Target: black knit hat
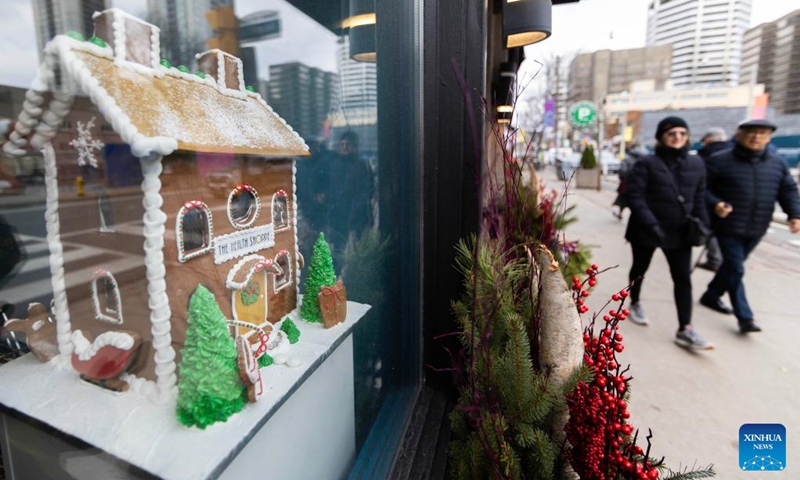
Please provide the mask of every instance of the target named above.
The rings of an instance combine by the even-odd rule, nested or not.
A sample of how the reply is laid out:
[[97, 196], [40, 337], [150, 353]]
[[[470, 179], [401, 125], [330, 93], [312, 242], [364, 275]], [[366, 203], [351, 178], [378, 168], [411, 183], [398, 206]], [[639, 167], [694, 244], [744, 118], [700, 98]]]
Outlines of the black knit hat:
[[680, 127], [686, 128], [687, 130], [689, 129], [688, 125], [685, 120], [679, 117], [675, 116], [670, 116], [661, 120], [658, 125], [655, 136], [656, 140], [660, 141], [663, 134], [673, 128]]

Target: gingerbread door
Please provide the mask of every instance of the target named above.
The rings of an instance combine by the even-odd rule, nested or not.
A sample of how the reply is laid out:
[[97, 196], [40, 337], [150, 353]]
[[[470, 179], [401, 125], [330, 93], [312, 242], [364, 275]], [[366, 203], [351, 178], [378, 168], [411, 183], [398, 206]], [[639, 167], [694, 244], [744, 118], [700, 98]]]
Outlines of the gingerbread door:
[[[237, 320], [249, 323], [258, 326], [262, 325], [267, 319], [269, 307], [267, 297], [267, 275], [265, 270], [261, 270], [254, 273], [244, 286], [240, 289], [232, 289], [232, 296], [233, 316]], [[238, 335], [244, 335], [250, 333], [251, 330], [242, 327], [238, 327]]]

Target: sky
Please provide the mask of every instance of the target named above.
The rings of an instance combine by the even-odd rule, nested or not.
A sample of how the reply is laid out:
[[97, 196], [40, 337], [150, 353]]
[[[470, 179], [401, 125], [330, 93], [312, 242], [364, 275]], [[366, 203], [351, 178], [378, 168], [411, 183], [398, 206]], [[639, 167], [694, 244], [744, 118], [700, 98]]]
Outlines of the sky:
[[[529, 78], [538, 67], [534, 60], [544, 61], [557, 55], [566, 56], [603, 49], [621, 49], [641, 47], [645, 45], [647, 10], [650, 0], [582, 0], [578, 3], [566, 4], [553, 7], [552, 35], [544, 41], [524, 48], [528, 65], [523, 64], [520, 74]], [[762, 23], [773, 21], [799, 8], [800, 4], [795, 0], [754, 0], [750, 26], [756, 26]], [[546, 72], [542, 71], [540, 77]]]
[[[553, 7], [553, 35], [545, 41], [525, 48], [529, 59], [543, 59], [557, 54], [565, 55], [605, 48], [619, 49], [643, 46], [645, 41], [647, 0], [583, 0], [578, 3]], [[329, 71], [336, 71], [336, 37], [326, 29], [317, 24], [283, 0], [235, 0], [237, 14], [241, 16], [262, 9], [279, 10], [284, 25], [282, 38], [261, 42], [257, 46], [260, 76], [267, 78], [268, 65], [297, 61]], [[0, 0], [3, 10], [0, 16], [0, 57], [3, 66], [0, 70], [0, 84], [28, 87], [33, 79], [39, 62], [37, 51], [31, 0]], [[776, 19], [797, 8], [797, 3], [790, 0], [754, 0], [751, 26]], [[146, 12], [146, 0], [111, 0], [112, 5], [135, 14]]]

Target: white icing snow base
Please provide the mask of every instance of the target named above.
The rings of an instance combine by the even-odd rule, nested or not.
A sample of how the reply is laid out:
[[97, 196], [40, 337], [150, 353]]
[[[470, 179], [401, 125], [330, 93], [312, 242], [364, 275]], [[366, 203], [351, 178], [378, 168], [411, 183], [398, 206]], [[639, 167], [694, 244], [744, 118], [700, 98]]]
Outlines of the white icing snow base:
[[52, 362], [44, 365], [29, 354], [0, 367], [0, 404], [43, 422], [105, 451], [150, 473], [167, 480], [202, 479], [216, 478], [246, 444], [246, 440], [286, 401], [291, 401], [290, 395], [333, 351], [371, 307], [363, 304], [348, 301], [346, 322], [330, 329], [300, 321], [294, 322], [301, 333], [299, 341], [285, 350], [290, 355], [289, 364], [299, 364], [300, 368], [275, 365], [261, 369], [265, 391], [256, 404], [248, 404], [224, 423], [217, 423], [203, 430], [182, 426], [176, 418], [174, 401], [164, 405], [155, 405], [143, 396], [130, 391], [119, 395], [80, 380], [75, 372], [59, 368]]

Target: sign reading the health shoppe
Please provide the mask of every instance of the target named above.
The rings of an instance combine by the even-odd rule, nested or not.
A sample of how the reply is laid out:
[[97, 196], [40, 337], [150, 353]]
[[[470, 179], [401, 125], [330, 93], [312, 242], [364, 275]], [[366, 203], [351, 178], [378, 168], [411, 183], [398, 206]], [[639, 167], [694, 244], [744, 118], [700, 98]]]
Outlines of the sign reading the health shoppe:
[[586, 128], [593, 125], [597, 120], [597, 108], [593, 103], [586, 101], [581, 101], [572, 105], [569, 110], [569, 120], [573, 127], [578, 128]]
[[274, 229], [272, 224], [256, 227], [220, 236], [214, 238], [214, 262], [218, 264], [252, 253], [271, 247], [275, 245], [274, 236]]
[[744, 471], [783, 471], [786, 467], [786, 428], [780, 424], [745, 424], [740, 427], [739, 434], [739, 467]]

